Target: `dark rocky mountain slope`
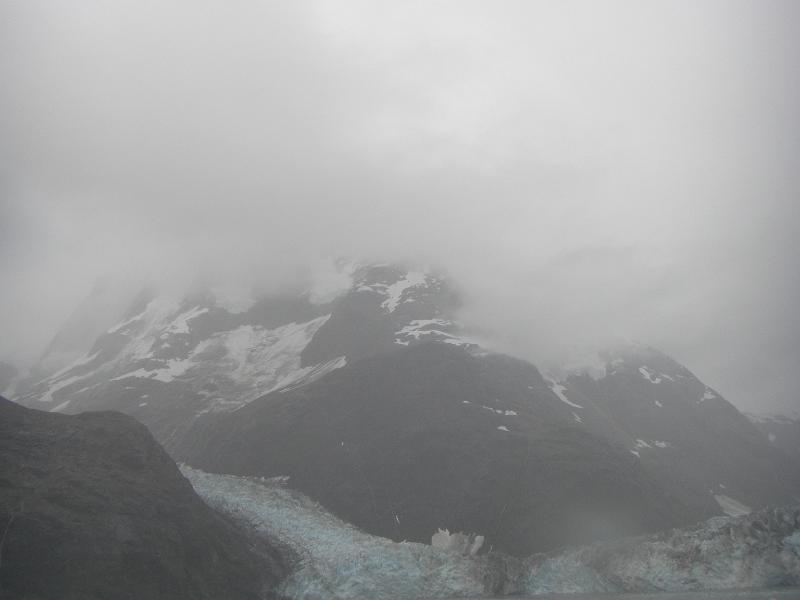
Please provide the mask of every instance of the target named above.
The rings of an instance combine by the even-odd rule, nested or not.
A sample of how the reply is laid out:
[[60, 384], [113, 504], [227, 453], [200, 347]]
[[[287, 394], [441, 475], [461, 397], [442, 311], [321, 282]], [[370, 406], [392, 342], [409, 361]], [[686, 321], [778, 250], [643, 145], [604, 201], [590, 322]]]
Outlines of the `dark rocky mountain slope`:
[[800, 463], [800, 418], [795, 414], [794, 416], [784, 415], [763, 415], [747, 414], [748, 419], [766, 436], [772, 446], [780, 450], [785, 454], [793, 458]]
[[[703, 383], [688, 369], [656, 349], [632, 344], [606, 354], [605, 374], [600, 377], [573, 375], [562, 381], [564, 396], [583, 407], [591, 406], [604, 413], [615, 424], [615, 431], [605, 431], [606, 437], [623, 442], [657, 478], [689, 503], [712, 499], [728, 514], [740, 514], [753, 507], [797, 502], [800, 497], [800, 464], [771, 444], [766, 436], [720, 394]], [[590, 417], [586, 421], [589, 428], [598, 429]]]
[[534, 366], [503, 355], [473, 356], [467, 350], [440, 343], [431, 343], [366, 358], [301, 388], [267, 395], [233, 412], [202, 415], [174, 451], [180, 459], [204, 470], [245, 475], [290, 476], [290, 485], [312, 496], [341, 517], [372, 533], [397, 540], [426, 541], [440, 528], [485, 535], [485, 546], [520, 554], [601, 538], [661, 529], [694, 520], [698, 514], [657, 483], [623, 445], [606, 441], [576, 422], [572, 409], [557, 398]]
[[30, 410], [0, 397], [0, 598], [38, 599], [251, 599], [262, 598], [284, 571], [277, 553], [263, 541], [256, 541], [204, 504], [173, 462], [142, 424], [123, 414], [107, 412], [70, 416]]

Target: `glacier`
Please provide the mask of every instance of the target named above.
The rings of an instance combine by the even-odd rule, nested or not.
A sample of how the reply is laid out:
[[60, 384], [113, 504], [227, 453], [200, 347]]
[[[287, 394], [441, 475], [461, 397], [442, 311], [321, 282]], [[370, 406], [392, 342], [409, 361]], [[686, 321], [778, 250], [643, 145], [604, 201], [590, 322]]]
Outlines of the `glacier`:
[[230, 516], [249, 529], [289, 550], [294, 567], [277, 592], [289, 598], [318, 599], [406, 599], [571, 593], [676, 592], [793, 586], [800, 585], [800, 507], [764, 509], [741, 517], [717, 517], [693, 527], [584, 546], [568, 550], [519, 558], [495, 552], [470, 556], [425, 544], [393, 541], [367, 534], [334, 516], [317, 503], [287, 485], [286, 478], [269, 479], [207, 473], [182, 464], [181, 469], [201, 497], [213, 507]]
[[370, 598], [376, 600], [411, 600], [422, 597], [478, 596], [485, 592], [483, 561], [423, 544], [404, 542], [399, 543], [367, 534], [339, 519], [302, 494], [285, 486], [285, 478], [265, 479], [211, 474], [183, 466], [182, 470], [200, 496], [210, 505], [290, 550], [294, 556], [294, 568], [277, 592], [289, 598], [318, 599]]

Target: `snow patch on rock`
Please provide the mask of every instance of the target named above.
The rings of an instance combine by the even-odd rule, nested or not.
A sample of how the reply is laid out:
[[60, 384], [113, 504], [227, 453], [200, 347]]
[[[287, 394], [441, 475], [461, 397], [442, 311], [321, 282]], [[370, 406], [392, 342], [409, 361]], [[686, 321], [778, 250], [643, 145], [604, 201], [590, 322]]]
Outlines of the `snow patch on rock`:
[[638, 368], [638, 370], [642, 377], [651, 383], [658, 384], [662, 381], [662, 377], [654, 371], [645, 366]]
[[381, 307], [390, 313], [395, 311], [401, 302], [404, 292], [409, 289], [426, 284], [427, 278], [426, 273], [415, 271], [409, 271], [404, 278], [386, 287], [384, 292], [388, 298], [382, 302]]
[[396, 332], [395, 343], [401, 345], [409, 345], [412, 341], [429, 340], [437, 341], [457, 345], [471, 345], [474, 343], [465, 339], [450, 332], [458, 325], [450, 320], [434, 318], [436, 319], [418, 320], [413, 320]]
[[48, 378], [53, 382], [71, 370], [90, 363], [98, 357], [99, 351], [92, 354], [87, 354], [79, 358], [75, 361], [52, 375]]
[[59, 412], [66, 408], [69, 404], [71, 400], [67, 400], [59, 404], [50, 410], [50, 412]]
[[[342, 356], [321, 364], [301, 366], [301, 353], [322, 325], [329, 319], [330, 315], [325, 315], [307, 322], [287, 324], [273, 329], [247, 325], [213, 335], [196, 346], [185, 358], [165, 359], [150, 358], [147, 366], [114, 377], [110, 381], [118, 381], [130, 378], [146, 378], [165, 383], [191, 376], [194, 385], [201, 389], [204, 382], [208, 381], [221, 389], [219, 397], [213, 402], [214, 410], [236, 408], [274, 390], [292, 387], [312, 381], [346, 364], [346, 359]], [[178, 322], [192, 318], [190, 310]]]
[[563, 402], [569, 406], [575, 408], [582, 409], [583, 407], [569, 400], [565, 393], [567, 388], [563, 385], [553, 380], [548, 380], [548, 385], [553, 393]]
[[207, 313], [209, 309], [205, 307], [194, 307], [178, 315], [166, 329], [162, 332], [161, 337], [165, 337], [171, 334], [190, 334], [190, 329], [189, 322], [203, 314]]
[[53, 401], [55, 393], [87, 377], [87, 375], [79, 375], [66, 378], [51, 384], [47, 390], [38, 400], [43, 403], [48, 403]]

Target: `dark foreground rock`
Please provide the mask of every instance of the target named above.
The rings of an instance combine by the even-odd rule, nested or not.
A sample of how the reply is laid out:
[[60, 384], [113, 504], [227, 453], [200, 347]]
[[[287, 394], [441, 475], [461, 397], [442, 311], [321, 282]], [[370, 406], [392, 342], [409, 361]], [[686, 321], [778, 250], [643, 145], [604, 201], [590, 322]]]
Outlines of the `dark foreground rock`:
[[72, 416], [29, 410], [0, 397], [0, 587], [0, 597], [40, 599], [220, 599], [252, 599], [265, 597], [284, 572], [276, 551], [265, 542], [250, 537], [204, 503], [145, 427], [130, 417], [111, 412], [89, 413]]

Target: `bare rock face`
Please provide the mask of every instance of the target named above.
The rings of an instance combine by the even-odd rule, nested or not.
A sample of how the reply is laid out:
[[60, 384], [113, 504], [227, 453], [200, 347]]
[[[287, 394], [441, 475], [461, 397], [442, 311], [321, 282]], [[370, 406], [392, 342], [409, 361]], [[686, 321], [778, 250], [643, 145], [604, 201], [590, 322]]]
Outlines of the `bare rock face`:
[[132, 418], [112, 411], [71, 416], [29, 410], [0, 397], [0, 595], [4, 598], [79, 599], [112, 598], [192, 599], [219, 598], [253, 599], [263, 597], [282, 575], [283, 568], [276, 552], [263, 541], [253, 540], [203, 502], [146, 428]]

